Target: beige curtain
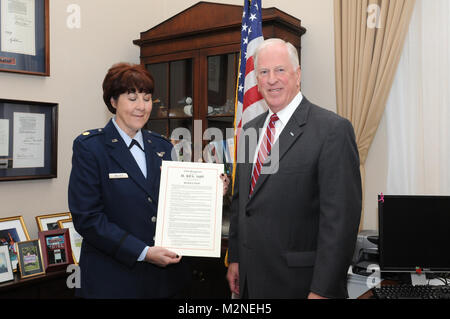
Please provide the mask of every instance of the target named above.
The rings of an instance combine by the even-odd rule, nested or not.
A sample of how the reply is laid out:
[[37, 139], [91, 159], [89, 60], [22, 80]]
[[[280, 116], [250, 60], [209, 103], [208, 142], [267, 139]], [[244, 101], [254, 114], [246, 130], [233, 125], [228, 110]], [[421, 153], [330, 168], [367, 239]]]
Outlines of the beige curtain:
[[[350, 120], [354, 126], [360, 157], [361, 164], [360, 168], [363, 186], [363, 198], [365, 186], [365, 163], [369, 149], [375, 135], [385, 107], [394, 78], [415, 4], [415, 0], [334, 0], [335, 34], [337, 113]], [[364, 212], [362, 212], [361, 225], [364, 219]]]

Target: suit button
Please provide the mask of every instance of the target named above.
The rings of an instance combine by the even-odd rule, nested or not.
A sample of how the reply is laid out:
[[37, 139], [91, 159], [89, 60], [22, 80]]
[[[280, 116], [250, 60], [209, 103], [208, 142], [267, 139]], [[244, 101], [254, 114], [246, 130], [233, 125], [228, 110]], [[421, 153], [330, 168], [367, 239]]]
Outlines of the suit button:
[[154, 215], [151, 219], [152, 222], [155, 223], [157, 219]]
[[148, 196], [148, 201], [151, 203], [153, 203], [153, 200], [149, 197]]

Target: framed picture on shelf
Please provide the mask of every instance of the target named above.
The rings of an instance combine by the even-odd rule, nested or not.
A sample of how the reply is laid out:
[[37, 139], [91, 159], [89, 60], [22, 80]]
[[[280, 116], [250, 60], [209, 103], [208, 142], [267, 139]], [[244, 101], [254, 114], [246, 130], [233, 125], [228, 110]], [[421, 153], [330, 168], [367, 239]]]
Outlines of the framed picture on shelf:
[[7, 246], [0, 246], [0, 283], [13, 280], [14, 276], [10, 258], [9, 250]]
[[74, 262], [76, 264], [78, 264], [80, 257], [82, 242], [83, 238], [82, 237], [75, 229], [73, 223], [72, 218], [69, 219], [59, 220], [58, 223], [60, 229], [65, 229], [65, 228], [69, 230], [69, 234]]
[[57, 126], [58, 104], [54, 103], [0, 99], [0, 181], [5, 181], [35, 179], [45, 179], [56, 178], [57, 174]]
[[45, 76], [50, 76], [49, 16], [49, 0], [0, 0], [0, 71]]
[[6, 246], [8, 247], [10, 259], [13, 271], [17, 271], [18, 264], [18, 260], [15, 243], [30, 240], [30, 238], [22, 216], [16, 216], [14, 217], [0, 218], [0, 246]]
[[73, 263], [73, 259], [70, 240], [69, 233], [69, 229], [55, 229], [57, 230], [39, 231], [39, 240], [41, 244], [43, 251], [43, 258], [46, 272], [49, 272], [59, 270], [64, 268], [68, 265]]
[[41, 275], [45, 274], [45, 270], [42, 257], [42, 253], [40, 244], [39, 240], [35, 239], [37, 240], [24, 241], [16, 243], [16, 247], [19, 264], [21, 278], [27, 278]]
[[40, 215], [35, 217], [39, 231], [43, 231], [59, 229], [58, 221], [66, 219], [72, 218], [70, 212], [65, 212], [63, 213], [59, 213]]

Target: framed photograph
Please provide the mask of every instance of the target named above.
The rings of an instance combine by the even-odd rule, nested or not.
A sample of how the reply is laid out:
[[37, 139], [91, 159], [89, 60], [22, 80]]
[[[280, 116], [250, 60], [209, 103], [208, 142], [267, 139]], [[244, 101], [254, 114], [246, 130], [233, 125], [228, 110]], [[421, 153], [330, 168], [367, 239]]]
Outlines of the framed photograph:
[[58, 223], [60, 229], [67, 229], [69, 230], [69, 234], [71, 245], [72, 252], [73, 256], [73, 260], [75, 264], [79, 263], [83, 237], [75, 230], [72, 218], [69, 219], [59, 220]]
[[45, 269], [43, 264], [41, 248], [39, 240], [35, 240], [25, 241], [16, 243], [16, 248], [19, 262], [19, 266], [21, 278], [27, 278], [45, 274]]
[[34, 179], [48, 179], [57, 177], [57, 128], [58, 104], [53, 103], [0, 99], [0, 181], [4, 181]]
[[69, 229], [58, 229], [54, 230], [43, 231], [39, 232], [39, 240], [43, 249], [43, 257], [45, 269], [48, 272], [59, 270], [65, 268], [68, 264], [73, 264], [73, 260], [70, 240], [69, 233]]
[[18, 260], [15, 243], [30, 240], [30, 238], [22, 216], [16, 216], [14, 217], [0, 218], [0, 246], [7, 246], [9, 251], [10, 260], [13, 270], [17, 272]]
[[52, 214], [40, 215], [35, 217], [39, 231], [43, 231], [59, 229], [58, 221], [66, 219], [72, 218], [70, 212], [66, 212], [62, 213], [56, 213]]
[[9, 250], [7, 246], [0, 246], [0, 283], [13, 280], [14, 276], [10, 258]]
[[0, 0], [0, 71], [20, 73], [33, 75], [50, 76], [49, 41], [49, 0]]

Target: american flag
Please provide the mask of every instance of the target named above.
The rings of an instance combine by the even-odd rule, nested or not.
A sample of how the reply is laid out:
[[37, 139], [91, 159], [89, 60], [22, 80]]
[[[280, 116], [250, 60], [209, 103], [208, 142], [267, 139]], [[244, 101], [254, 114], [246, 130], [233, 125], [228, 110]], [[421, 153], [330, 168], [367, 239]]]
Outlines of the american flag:
[[254, 63], [253, 56], [259, 44], [263, 42], [262, 25], [261, 0], [245, 0], [242, 21], [240, 66], [237, 90], [237, 102], [235, 110], [235, 134], [236, 138], [235, 145], [237, 147], [240, 131], [243, 126], [246, 123], [267, 110], [267, 106], [257, 88], [256, 75], [254, 68]]

